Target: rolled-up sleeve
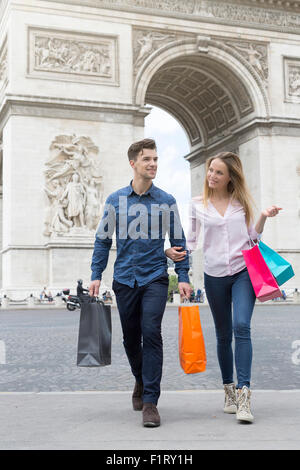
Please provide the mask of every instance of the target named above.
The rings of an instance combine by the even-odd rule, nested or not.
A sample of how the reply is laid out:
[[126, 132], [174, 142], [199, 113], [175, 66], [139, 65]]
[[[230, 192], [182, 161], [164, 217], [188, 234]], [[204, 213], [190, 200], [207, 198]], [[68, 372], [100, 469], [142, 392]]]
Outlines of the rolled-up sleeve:
[[115, 209], [109, 197], [106, 201], [104, 209], [104, 213], [97, 230], [94, 245], [94, 249], [92, 257], [91, 268], [92, 273], [91, 280], [102, 280], [102, 274], [106, 267], [108, 262], [109, 254], [110, 249], [112, 244], [112, 238], [115, 228], [116, 222], [115, 213]]
[[[179, 213], [177, 204], [174, 198], [172, 200], [170, 217], [169, 238], [171, 246], [181, 246], [183, 250], [186, 250], [186, 240], [184, 232], [182, 226]], [[175, 271], [178, 277], [178, 282], [183, 282], [190, 283], [188, 274], [190, 266], [189, 265], [189, 258], [188, 253], [183, 260], [175, 263]]]

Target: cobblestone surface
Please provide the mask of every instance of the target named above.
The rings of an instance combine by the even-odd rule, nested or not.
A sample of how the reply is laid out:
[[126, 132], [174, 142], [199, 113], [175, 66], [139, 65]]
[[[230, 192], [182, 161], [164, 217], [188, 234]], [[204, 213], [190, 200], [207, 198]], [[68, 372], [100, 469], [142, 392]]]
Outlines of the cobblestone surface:
[[[132, 390], [133, 381], [123, 348], [120, 324], [117, 309], [112, 308], [113, 330], [112, 365], [102, 368], [89, 369], [76, 367], [77, 340], [79, 319], [79, 310], [72, 312], [65, 310], [50, 310], [44, 311], [36, 310], [0, 311], [0, 341], [5, 342], [6, 364], [0, 364], [0, 392], [24, 392], [108, 390]], [[252, 388], [261, 389], [300, 389], [300, 364], [293, 362], [292, 356], [295, 350], [291, 344], [300, 339], [300, 307], [296, 305], [256, 306], [252, 323], [252, 335], [254, 352], [252, 374]], [[200, 315], [205, 339], [208, 363], [206, 372], [200, 374], [186, 375], [180, 368], [178, 357], [178, 317], [177, 308], [167, 307], [163, 321], [164, 357], [164, 367], [162, 385], [162, 390], [215, 389], [222, 387], [219, 369], [216, 356], [216, 343], [213, 322], [208, 307], [201, 306]]]

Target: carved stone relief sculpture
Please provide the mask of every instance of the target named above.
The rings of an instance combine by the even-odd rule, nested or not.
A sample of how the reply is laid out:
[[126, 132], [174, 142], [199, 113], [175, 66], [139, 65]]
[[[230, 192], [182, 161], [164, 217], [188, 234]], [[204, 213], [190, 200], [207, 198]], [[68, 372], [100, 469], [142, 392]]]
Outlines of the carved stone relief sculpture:
[[300, 164], [299, 164], [296, 169], [296, 172], [299, 178], [298, 181], [298, 193], [297, 197], [298, 203], [298, 215], [300, 218]]
[[8, 79], [8, 73], [7, 54], [7, 42], [5, 41], [0, 51], [0, 90], [5, 86], [6, 86]]
[[133, 55], [134, 73], [135, 75], [142, 64], [152, 53], [160, 48], [164, 45], [178, 39], [176, 33], [163, 33], [159, 31], [151, 30], [133, 30]]
[[226, 41], [227, 45], [232, 48], [245, 58], [249, 64], [255, 71], [258, 74], [265, 86], [267, 86], [268, 82], [268, 52], [267, 45], [261, 44], [245, 41]]
[[[120, 11], [130, 11], [146, 13], [157, 12], [164, 16], [171, 16], [177, 18], [192, 18], [201, 21], [207, 21], [219, 24], [224, 24], [250, 26], [262, 29], [269, 29], [290, 32], [299, 32], [300, 26], [299, 1], [273, 0], [249, 0], [248, 4], [243, 4], [243, 0], [236, 1], [204, 0], [84, 0], [84, 4], [88, 6], [101, 8], [114, 9]], [[81, 0], [49, 0], [61, 3], [76, 4], [82, 5]]]
[[89, 81], [114, 85], [118, 85], [117, 48], [117, 38], [114, 36], [102, 36], [64, 32], [52, 30], [29, 28], [29, 42], [30, 46], [29, 55], [29, 75], [43, 78], [60, 79]]
[[300, 67], [295, 67], [290, 70], [290, 73], [288, 78], [289, 80], [288, 84], [289, 86], [289, 95], [295, 96], [296, 97], [300, 97]]
[[[300, 22], [300, 16], [298, 13], [286, 11], [280, 11], [266, 8], [261, 8], [253, 6], [242, 5], [231, 3], [226, 3], [209, 0], [201, 1], [202, 5], [202, 9], [201, 12], [203, 16], [209, 16], [224, 21], [228, 21], [232, 23], [245, 24], [255, 24], [264, 28], [269, 27], [280, 28], [285, 28], [290, 30], [295, 29], [299, 30]], [[260, 0], [261, 4], [264, 0]]]
[[284, 58], [284, 63], [285, 85], [285, 97], [286, 101], [292, 101], [290, 102], [300, 103], [300, 59], [294, 58], [296, 59], [290, 58]]
[[58, 135], [52, 142], [50, 148], [50, 157], [46, 163], [45, 178], [45, 191], [47, 204], [44, 236], [82, 235], [90, 236], [97, 227], [103, 204], [102, 179], [97, 161], [98, 149], [89, 137], [80, 136]]

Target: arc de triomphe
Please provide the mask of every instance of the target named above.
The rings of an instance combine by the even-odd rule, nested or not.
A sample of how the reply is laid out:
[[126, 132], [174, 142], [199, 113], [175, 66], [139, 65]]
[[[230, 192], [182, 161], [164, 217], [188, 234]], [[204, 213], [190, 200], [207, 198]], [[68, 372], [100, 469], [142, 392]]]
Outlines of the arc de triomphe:
[[[277, 203], [284, 208], [280, 216], [267, 223], [264, 239], [292, 262], [296, 275], [291, 285], [296, 287], [300, 272], [300, 1], [266, 0], [1, 0], [0, 5], [0, 80], [2, 168], [2, 292], [12, 297], [39, 291], [45, 285], [54, 290], [73, 285], [78, 277], [90, 280], [90, 263], [94, 237], [103, 203], [109, 193], [129, 182], [131, 173], [125, 151], [133, 141], [144, 137], [144, 120], [150, 109], [147, 105], [158, 105], [173, 115], [184, 127], [190, 142], [190, 152], [186, 157], [191, 166], [192, 195], [198, 194], [203, 183], [205, 158], [223, 149], [239, 152], [258, 208]], [[194, 285], [200, 284], [201, 262], [194, 261]], [[109, 287], [113, 268], [111, 262], [103, 280]]]

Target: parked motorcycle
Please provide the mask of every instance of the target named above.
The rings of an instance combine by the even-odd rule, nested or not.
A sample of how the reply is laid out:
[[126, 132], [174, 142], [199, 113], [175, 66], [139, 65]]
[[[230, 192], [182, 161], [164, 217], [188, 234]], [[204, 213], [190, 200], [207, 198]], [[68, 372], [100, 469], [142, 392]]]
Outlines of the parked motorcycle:
[[69, 292], [70, 294], [70, 289], [65, 289], [63, 290], [56, 295], [59, 296], [60, 296], [63, 302], [67, 303]]
[[80, 308], [81, 306], [78, 296], [74, 295], [70, 295], [70, 289], [64, 289], [62, 292], [62, 299], [66, 304], [66, 306], [69, 311], [73, 311], [77, 308]]
[[80, 298], [83, 296], [88, 295], [88, 289], [83, 288], [82, 285], [83, 281], [81, 279], [77, 281], [77, 295], [70, 295], [70, 289], [65, 289], [62, 291], [63, 295], [62, 299], [65, 301], [67, 309], [70, 311], [73, 311], [77, 308], [81, 308], [81, 303]]

